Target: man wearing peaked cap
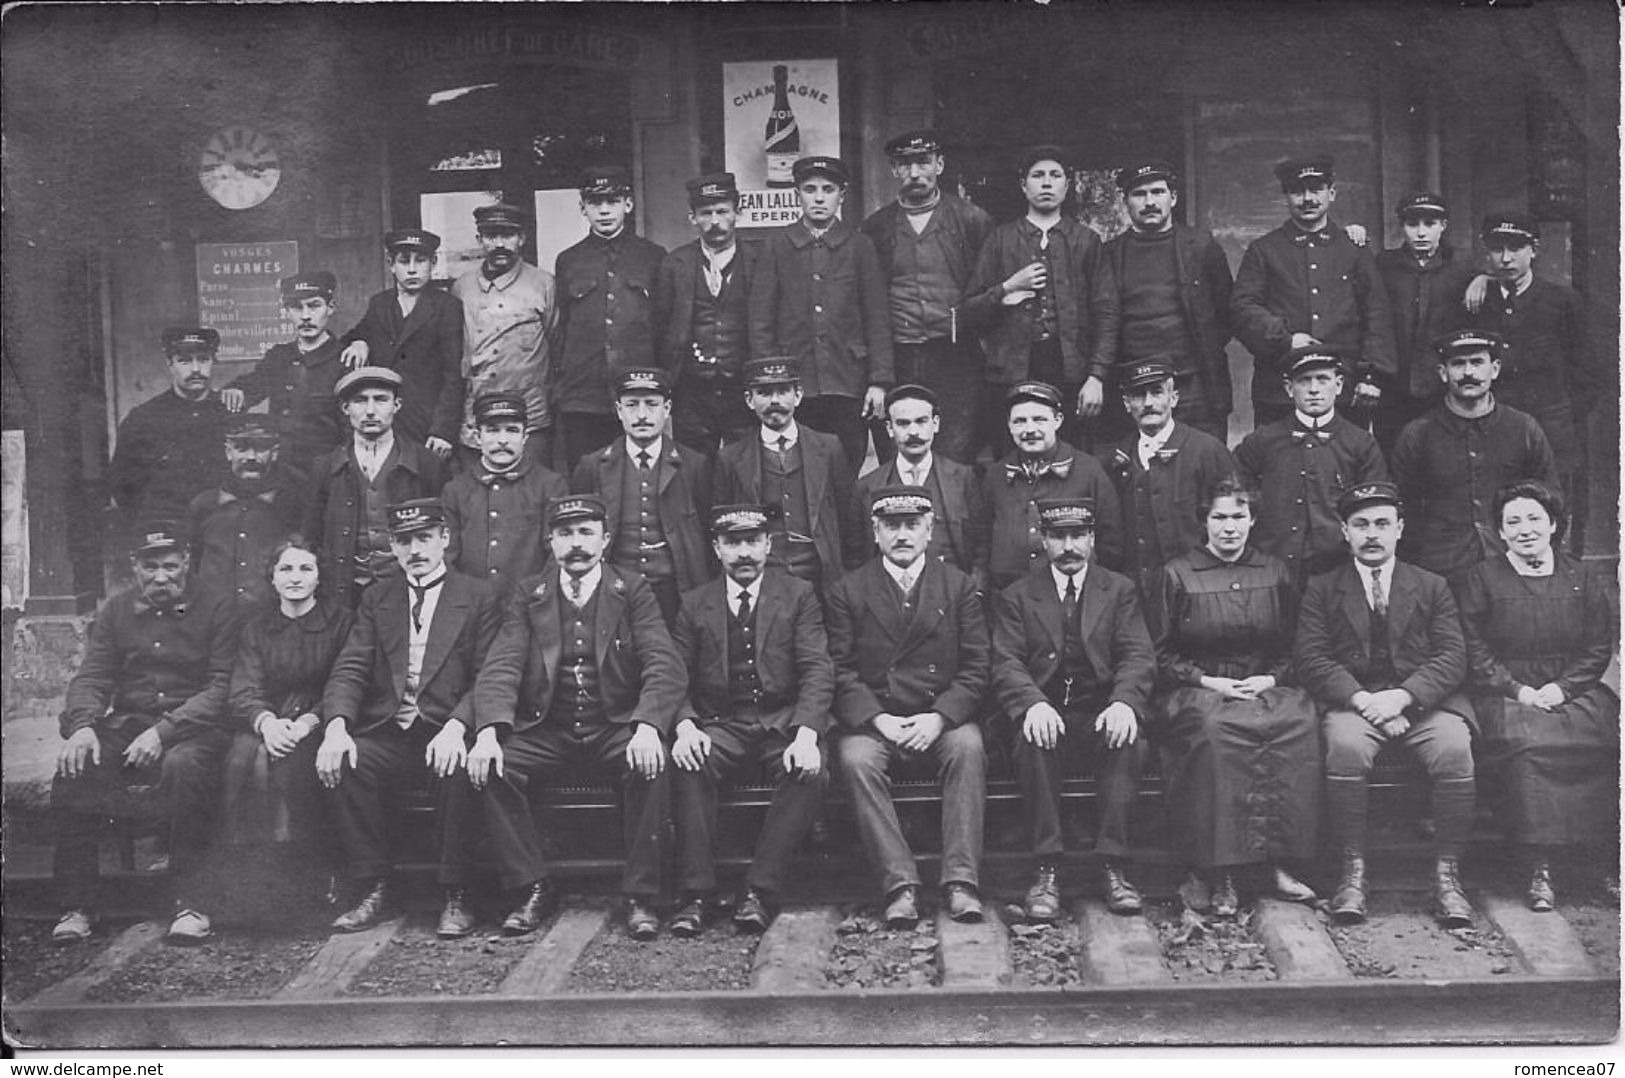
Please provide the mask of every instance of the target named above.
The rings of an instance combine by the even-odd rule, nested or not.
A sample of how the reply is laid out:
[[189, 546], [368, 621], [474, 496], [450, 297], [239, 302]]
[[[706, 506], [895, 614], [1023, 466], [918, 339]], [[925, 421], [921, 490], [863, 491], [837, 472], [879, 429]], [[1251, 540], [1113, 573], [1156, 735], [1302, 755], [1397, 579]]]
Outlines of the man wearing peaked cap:
[[170, 864], [167, 876], [173, 907], [168, 942], [199, 943], [211, 935], [210, 919], [200, 907], [200, 876], [217, 820], [220, 772], [232, 734], [227, 697], [237, 642], [238, 616], [232, 597], [204, 587], [192, 573], [181, 530], [173, 520], [139, 521], [130, 550], [135, 585], [109, 597], [92, 622], [83, 663], [69, 684], [60, 721], [62, 743], [50, 797], [56, 822], [53, 874], [64, 912], [52, 932], [53, 943], [65, 945], [81, 942], [93, 933], [98, 876], [98, 834], [105, 819], [144, 807], [165, 823]]
[[1012, 749], [1037, 872], [1024, 900], [1024, 913], [1030, 921], [1050, 922], [1061, 915], [1058, 863], [1063, 851], [1059, 793], [1067, 759], [1089, 759], [1102, 797], [1095, 847], [1104, 860], [1101, 885], [1105, 903], [1114, 913], [1129, 914], [1140, 910], [1142, 898], [1126, 874], [1131, 815], [1146, 743], [1141, 733], [1156, 672], [1155, 652], [1131, 581], [1095, 564], [1093, 557], [1099, 513], [1093, 498], [1073, 497], [1040, 499], [1035, 510], [1047, 561], [1001, 591], [995, 608], [993, 690], [999, 708], [1014, 726]]
[[847, 168], [838, 158], [810, 157], [796, 161], [793, 171], [802, 218], [771, 233], [758, 260], [748, 299], [751, 355], [758, 357], [791, 355], [799, 364], [805, 399], [799, 412], [802, 422], [838, 437], [852, 478], [866, 454], [866, 419], [879, 417], [885, 390], [893, 381], [892, 340], [887, 318], [886, 284], [871, 240], [839, 217], [847, 183]]
[[637, 940], [657, 936], [660, 923], [651, 906], [661, 892], [663, 849], [670, 822], [666, 752], [662, 740], [672, 729], [686, 684], [682, 661], [670, 638], [651, 589], [638, 574], [605, 564], [607, 506], [597, 495], [575, 494], [554, 501], [548, 514], [552, 563], [510, 592], [502, 631], [481, 672], [476, 698], [477, 734], [468, 767], [491, 833], [502, 887], [519, 898], [503, 924], [504, 935], [532, 933], [558, 905], [531, 805], [532, 794], [543, 782], [579, 782], [583, 773], [614, 782], [621, 791], [625, 852], [622, 891], [628, 901], [627, 928]]
[[366, 590], [353, 627], [329, 677], [320, 708], [326, 730], [315, 759], [319, 779], [331, 791], [337, 826], [357, 902], [332, 923], [339, 932], [359, 932], [389, 918], [396, 903], [385, 809], [409, 790], [428, 784], [435, 794], [434, 853], [445, 901], [436, 931], [442, 939], [468, 936], [476, 923], [466, 891], [478, 830], [469, 786], [463, 773], [474, 716], [474, 682], [499, 627], [500, 608], [488, 585], [447, 568], [444, 555], [450, 540], [444, 507], [438, 498], [418, 497], [389, 504], [386, 515], [390, 549], [398, 572]]
[[422, 444], [443, 460], [448, 460], [462, 433], [465, 385], [463, 374], [463, 311], [459, 300], [431, 284], [441, 237], [422, 229], [409, 228], [390, 231], [384, 238], [386, 263], [394, 285], [371, 296], [363, 317], [343, 339], [346, 366], [369, 363], [394, 369], [402, 375], [402, 408], [397, 425], [402, 434]]
[[1572, 510], [1569, 532], [1571, 553], [1582, 554], [1589, 504], [1589, 419], [1598, 400], [1614, 401], [1618, 393], [1612, 353], [1596, 348], [1587, 335], [1582, 297], [1572, 287], [1534, 275], [1534, 264], [1540, 252], [1539, 225], [1526, 213], [1493, 214], [1484, 219], [1482, 232], [1493, 282], [1487, 287], [1481, 304], [1468, 322], [1473, 328], [1498, 334], [1505, 344], [1494, 394], [1498, 402], [1530, 415], [1540, 426], [1557, 459], [1562, 495]]
[[[943, 422], [938, 441], [939, 452], [966, 466], [975, 463], [985, 423], [985, 361], [977, 328], [969, 319], [966, 302], [976, 258], [994, 223], [986, 211], [941, 188], [945, 160], [937, 133], [923, 130], [904, 133], [887, 142], [886, 150], [897, 187], [896, 199], [865, 219], [861, 229], [874, 245], [886, 287], [895, 380], [928, 386], [936, 395]], [[892, 455], [891, 441], [877, 423], [871, 427], [879, 460], [884, 464]]]
[[871, 510], [872, 530], [880, 554], [827, 590], [827, 624], [836, 677], [834, 715], [843, 731], [835, 750], [851, 791], [859, 833], [887, 900], [884, 917], [891, 926], [912, 928], [918, 920], [920, 876], [892, 802], [890, 772], [931, 774], [942, 781], [942, 863], [943, 910], [956, 921], [980, 921], [984, 913], [979, 889], [986, 765], [981, 723], [989, 660], [987, 631], [981, 596], [970, 578], [953, 566], [926, 558], [934, 522], [931, 499], [914, 486], [898, 485], [875, 490]]
[[472, 468], [462, 470], [442, 491], [451, 538], [446, 560], [462, 573], [489, 582], [500, 601], [522, 579], [541, 570], [548, 555], [545, 535], [546, 513], [550, 504], [569, 493], [567, 480], [544, 464], [537, 454], [528, 452], [528, 418], [526, 401], [520, 393], [500, 392], [483, 395], [472, 405], [481, 458]]
[[636, 234], [631, 216], [634, 204], [630, 174], [621, 166], [605, 165], [588, 168], [580, 179], [580, 207], [589, 227], [588, 235], [559, 254], [554, 273], [564, 289], [560, 297], [557, 368], [553, 376], [554, 396], [560, 415], [560, 445], [556, 447], [561, 470], [611, 443], [621, 432], [614, 408], [615, 378], [625, 369], [661, 366], [655, 336], [658, 321], [655, 302], [659, 270], [666, 253], [664, 248]]
[[[1117, 176], [1131, 228], [1107, 243], [1105, 249], [1119, 301], [1121, 329], [1115, 368], [1116, 388], [1121, 391], [1124, 368], [1151, 356], [1167, 356], [1181, 384], [1174, 418], [1223, 442], [1226, 437], [1233, 396], [1225, 347], [1232, 335], [1229, 308], [1233, 276], [1224, 253], [1208, 230], [1190, 227], [1178, 219], [1179, 179], [1174, 169], [1162, 161], [1146, 161], [1121, 169]], [[1122, 416], [1113, 405], [1103, 413], [1104, 434], [1123, 429]]]
[[673, 434], [679, 442], [713, 458], [720, 443], [731, 443], [746, 435], [755, 424], [741, 397], [741, 369], [749, 357], [749, 290], [761, 244], [737, 240], [739, 194], [732, 172], [701, 175], [688, 181], [689, 219], [697, 234], [696, 239], [673, 250], [661, 264], [655, 294], [656, 322], [663, 327], [658, 346], [658, 363], [674, 375]]
[[679, 596], [715, 574], [703, 529], [711, 501], [711, 471], [709, 459], [686, 446], [667, 441], [663, 433], [671, 411], [671, 376], [659, 368], [628, 368], [615, 379], [615, 408], [624, 436], [579, 459], [571, 475], [572, 490], [601, 494], [608, 510], [606, 529], [609, 539], [608, 562], [642, 576], [653, 590], [668, 628], [676, 622]]
[[1395, 208], [1404, 237], [1400, 246], [1379, 252], [1375, 259], [1393, 311], [1397, 373], [1381, 407], [1372, 416], [1372, 430], [1385, 453], [1391, 453], [1400, 431], [1438, 400], [1441, 388], [1436, 377], [1433, 344], [1439, 335], [1467, 324], [1468, 313], [1462, 302], [1475, 275], [1470, 257], [1443, 240], [1450, 224], [1446, 200], [1431, 191], [1419, 191], [1402, 198]]
[[1326, 749], [1327, 818], [1343, 864], [1329, 911], [1337, 923], [1357, 923], [1365, 919], [1367, 896], [1365, 852], [1369, 771], [1382, 747], [1397, 744], [1427, 770], [1431, 783], [1430, 811], [1435, 833], [1434, 900], [1438, 917], [1447, 929], [1470, 925], [1473, 910], [1462, 891], [1457, 863], [1471, 831], [1476, 794], [1471, 744], [1475, 713], [1459, 690], [1468, 665], [1457, 606], [1443, 578], [1395, 558], [1395, 550], [1408, 525], [1399, 487], [1382, 481], [1351, 487], [1338, 502], [1349, 555], [1340, 566], [1313, 578], [1305, 591], [1292, 654], [1296, 679], [1320, 705]]
[[220, 449], [229, 412], [220, 395], [211, 388], [212, 367], [220, 339], [217, 331], [204, 327], [169, 327], [161, 335], [170, 387], [132, 408], [118, 425], [108, 479], [113, 499], [129, 523], [142, 518], [181, 519], [192, 496], [222, 481], [225, 469]]
[[1503, 367], [1504, 343], [1497, 334], [1467, 328], [1447, 334], [1438, 341], [1437, 369], [1445, 387], [1442, 400], [1401, 432], [1390, 461], [1391, 470], [1409, 508], [1403, 556], [1420, 567], [1446, 577], [1505, 550], [1492, 514], [1495, 492], [1519, 480], [1537, 480], [1556, 488], [1561, 465], [1539, 423], [1533, 417], [1502, 402], [1499, 381]]
[[1346, 354], [1355, 383], [1351, 405], [1374, 409], [1396, 373], [1391, 309], [1371, 252], [1338, 229], [1328, 215], [1337, 195], [1331, 158], [1313, 157], [1282, 162], [1275, 168], [1290, 216], [1287, 222], [1251, 243], [1238, 269], [1231, 304], [1234, 332], [1255, 358], [1252, 392], [1257, 426], [1288, 417], [1292, 406], [1281, 389], [1282, 363], [1289, 350], [1313, 343], [1340, 349]]
[[694, 935], [702, 931], [706, 901], [716, 888], [713, 853], [717, 816], [717, 789], [742, 771], [760, 767], [776, 788], [756, 842], [744, 890], [735, 903], [732, 921], [740, 932], [761, 933], [772, 923], [784, 897], [788, 862], [813, 821], [827, 778], [824, 747], [835, 679], [820, 607], [813, 587], [767, 564], [771, 541], [765, 507], [746, 503], [715, 506], [711, 518], [713, 547], [724, 575], [685, 593], [673, 636], [689, 674], [689, 690], [678, 715], [672, 752], [681, 904], [669, 924], [675, 935]]

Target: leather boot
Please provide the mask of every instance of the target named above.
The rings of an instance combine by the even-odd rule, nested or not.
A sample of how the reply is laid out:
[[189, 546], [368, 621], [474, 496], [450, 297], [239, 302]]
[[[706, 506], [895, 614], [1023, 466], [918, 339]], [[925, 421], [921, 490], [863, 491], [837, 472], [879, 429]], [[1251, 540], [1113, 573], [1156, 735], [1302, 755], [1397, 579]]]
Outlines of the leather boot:
[[389, 917], [391, 903], [387, 879], [379, 878], [371, 881], [366, 892], [356, 905], [333, 921], [331, 927], [340, 932], [358, 932], [382, 923]]
[[1463, 891], [1460, 883], [1457, 858], [1450, 856], [1441, 856], [1436, 860], [1434, 887], [1437, 912], [1443, 926], [1447, 928], [1463, 928], [1472, 926], [1473, 909]]
[[444, 904], [436, 929], [437, 937], [441, 939], [458, 939], [471, 935], [476, 923], [476, 919], [472, 910], [468, 903], [465, 889], [458, 886], [450, 886], [445, 889]]
[[1344, 847], [1339, 879], [1330, 906], [1330, 912], [1335, 922], [1342, 924], [1358, 924], [1365, 920], [1367, 912], [1367, 895], [1363, 851], [1357, 848]]
[[1526, 898], [1529, 909], [1538, 913], [1551, 912], [1555, 907], [1555, 893], [1552, 883], [1549, 865], [1543, 858], [1534, 862], [1531, 866]]

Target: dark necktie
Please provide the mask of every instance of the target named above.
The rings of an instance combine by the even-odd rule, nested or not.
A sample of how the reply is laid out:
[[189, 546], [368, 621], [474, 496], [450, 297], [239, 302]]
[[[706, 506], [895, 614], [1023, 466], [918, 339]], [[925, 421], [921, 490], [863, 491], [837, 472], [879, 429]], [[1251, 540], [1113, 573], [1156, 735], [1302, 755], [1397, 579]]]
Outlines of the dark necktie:
[[742, 625], [748, 624], [751, 612], [750, 601], [750, 595], [748, 591], [741, 591], [739, 595], [737, 613], [738, 622]]
[[1077, 590], [1076, 577], [1068, 575], [1066, 589], [1063, 599], [1063, 611], [1068, 632], [1074, 629], [1077, 616]]
[[1503, 300], [1503, 304], [1506, 314], [1511, 315], [1515, 307], [1516, 289], [1503, 289], [1502, 294]]
[[1381, 617], [1386, 617], [1387, 601], [1383, 593], [1381, 579], [1381, 570], [1377, 566], [1370, 569], [1372, 584], [1372, 606], [1375, 613]]
[[781, 434], [777, 441], [777, 446], [778, 462], [781, 468], [787, 464], [787, 454], [790, 443], [787, 435]]
[[580, 577], [570, 577], [568, 581], [569, 595], [570, 600], [575, 607], [579, 609], [582, 604], [582, 581]]
[[439, 587], [446, 577], [442, 574], [434, 580], [424, 584], [418, 584], [408, 581], [408, 585], [413, 594], [413, 602], [411, 610], [411, 614], [414, 631], [422, 631], [422, 622], [421, 618], [422, 608], [428, 592]]
[[640, 450], [637, 455], [637, 465], [640, 471], [647, 471], [650, 465], [650, 456], [647, 450]]

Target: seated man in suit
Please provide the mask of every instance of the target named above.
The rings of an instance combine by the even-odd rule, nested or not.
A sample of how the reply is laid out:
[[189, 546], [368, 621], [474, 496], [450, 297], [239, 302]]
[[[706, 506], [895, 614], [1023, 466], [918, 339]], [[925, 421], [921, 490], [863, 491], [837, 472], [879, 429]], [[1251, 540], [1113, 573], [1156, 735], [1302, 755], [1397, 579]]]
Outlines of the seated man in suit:
[[675, 935], [692, 936], [701, 932], [705, 897], [715, 888], [713, 846], [716, 827], [718, 786], [742, 770], [759, 766], [777, 786], [732, 920], [741, 931], [764, 932], [778, 912], [786, 864], [815, 817], [826, 778], [820, 740], [828, 726], [834, 679], [820, 606], [811, 586], [766, 565], [770, 543], [766, 511], [755, 505], [716, 506], [710, 526], [725, 576], [685, 593], [674, 637], [688, 667], [690, 691], [679, 714], [673, 750], [679, 869], [685, 900], [669, 924]]
[[388, 506], [390, 545], [402, 572], [366, 589], [351, 632], [328, 678], [321, 707], [327, 728], [316, 758], [317, 775], [329, 790], [351, 877], [361, 885], [362, 899], [332, 923], [339, 932], [356, 932], [387, 920], [392, 905], [389, 880], [393, 865], [388, 842], [389, 807], [404, 793], [428, 781], [435, 792], [435, 838], [445, 902], [436, 933], [443, 939], [467, 936], [476, 923], [465, 894], [473, 842], [466, 826], [468, 786], [462, 778], [468, 730], [472, 727], [474, 681], [496, 632], [500, 613], [486, 584], [445, 568], [444, 557], [449, 538], [440, 501], [426, 497]]
[[947, 911], [956, 921], [979, 921], [983, 912], [978, 889], [985, 793], [985, 758], [980, 719], [989, 673], [989, 641], [981, 599], [969, 577], [955, 567], [925, 558], [934, 523], [931, 500], [916, 487], [900, 486], [878, 489], [871, 510], [875, 540], [882, 554], [842, 579], [828, 594], [828, 632], [836, 670], [835, 716], [844, 730], [836, 749], [851, 789], [855, 815], [867, 854], [880, 871], [887, 902], [885, 921], [895, 927], [911, 927], [919, 920], [919, 874], [892, 802], [889, 769], [893, 762], [928, 763], [943, 782], [941, 879]]
[[1095, 851], [1104, 859], [1103, 894], [1113, 913], [1137, 913], [1142, 899], [1123, 871], [1129, 848], [1130, 817], [1142, 767], [1144, 740], [1138, 735], [1156, 673], [1156, 655], [1131, 581], [1093, 563], [1096, 505], [1089, 499], [1047, 499], [1037, 505], [1047, 564], [1006, 588], [999, 596], [995, 635], [993, 682], [999, 705], [1017, 729], [1013, 754], [1038, 871], [1024, 901], [1024, 912], [1031, 921], [1055, 921], [1061, 913], [1056, 865], [1063, 851], [1060, 795], [1065, 758], [1092, 758], [1101, 798]]
[[1474, 712], [1458, 690], [1466, 673], [1465, 642], [1454, 597], [1441, 577], [1397, 560], [1394, 553], [1405, 526], [1398, 488], [1388, 482], [1374, 482], [1350, 489], [1338, 503], [1352, 560], [1311, 580], [1305, 594], [1293, 653], [1297, 678], [1323, 708], [1329, 824], [1342, 853], [1341, 875], [1329, 911], [1339, 923], [1358, 923], [1366, 917], [1365, 846], [1369, 772], [1380, 749], [1390, 743], [1401, 745], [1425, 767], [1432, 783], [1431, 813], [1436, 831], [1435, 898], [1438, 914], [1446, 927], [1465, 927], [1472, 923], [1472, 911], [1458, 879], [1458, 859], [1470, 832], [1475, 804], [1474, 762], [1471, 751]]
[[469, 779], [480, 793], [484, 816], [495, 850], [501, 886], [524, 895], [501, 926], [505, 935], [523, 935], [537, 929], [557, 906], [532, 812], [529, 790], [545, 779], [607, 773], [621, 786], [626, 854], [621, 888], [628, 899], [627, 930], [639, 940], [655, 938], [660, 924], [651, 907], [660, 890], [662, 849], [670, 818], [663, 737], [670, 731], [687, 685], [682, 661], [667, 631], [652, 590], [638, 574], [604, 564], [606, 508], [597, 496], [574, 495], [555, 501], [549, 509], [549, 538], [554, 565], [523, 581], [507, 598], [502, 629], [480, 674], [475, 707], [478, 734], [468, 760]]

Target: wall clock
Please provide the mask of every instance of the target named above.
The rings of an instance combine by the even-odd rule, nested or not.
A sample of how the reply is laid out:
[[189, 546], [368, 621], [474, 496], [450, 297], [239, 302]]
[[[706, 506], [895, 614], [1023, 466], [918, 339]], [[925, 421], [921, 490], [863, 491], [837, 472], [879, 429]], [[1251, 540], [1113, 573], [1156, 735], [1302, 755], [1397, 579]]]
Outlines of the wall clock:
[[232, 124], [213, 133], [200, 154], [198, 175], [201, 186], [220, 206], [235, 210], [251, 208], [265, 201], [274, 191], [280, 179], [280, 162], [275, 146], [266, 136], [247, 126]]

